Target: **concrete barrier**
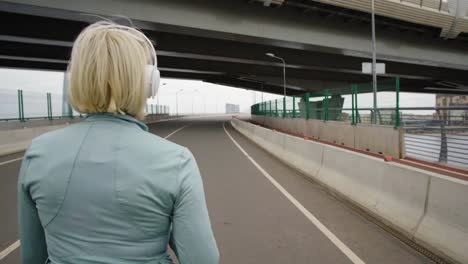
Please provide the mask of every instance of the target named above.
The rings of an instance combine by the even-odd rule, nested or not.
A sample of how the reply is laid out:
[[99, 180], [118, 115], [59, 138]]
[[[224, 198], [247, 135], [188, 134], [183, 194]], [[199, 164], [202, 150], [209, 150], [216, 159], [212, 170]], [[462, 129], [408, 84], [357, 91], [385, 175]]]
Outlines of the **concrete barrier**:
[[67, 125], [57, 125], [55, 126], [47, 126], [27, 128], [18, 129], [10, 130], [4, 130], [0, 131], [0, 145], [23, 141], [27, 140], [31, 140], [32, 138], [47, 132], [55, 130], [61, 128], [65, 127]]
[[371, 152], [384, 154], [399, 158], [401, 157], [400, 152], [403, 153], [400, 149], [400, 133], [402, 133], [401, 129], [395, 129], [391, 127], [377, 126], [362, 125], [353, 126], [354, 132], [355, 142], [354, 147], [357, 149], [371, 151]]
[[[354, 126], [347, 124], [332, 121], [325, 123], [320, 121], [321, 128], [319, 134], [319, 139], [340, 145], [351, 147], [355, 147], [354, 139], [355, 135]], [[313, 121], [317, 122], [317, 120]]]
[[[27, 123], [21, 123], [17, 122], [16, 127], [20, 125], [28, 125], [29, 127], [20, 128], [14, 129], [7, 129], [10, 127], [15, 127], [13, 123], [7, 124], [8, 126], [4, 129], [0, 130], [0, 156], [7, 155], [19, 152], [26, 150], [29, 145], [33, 139], [45, 133], [62, 128], [68, 126], [70, 122], [74, 123], [82, 121], [82, 119], [75, 119], [68, 122], [63, 122], [63, 119], [60, 124], [54, 125], [49, 124], [59, 123], [56, 121], [46, 121], [42, 120], [34, 121], [30, 121]], [[145, 123], [150, 124], [171, 118], [167, 115], [162, 117], [151, 116], [147, 116]]]
[[[235, 119], [232, 122], [233, 127], [256, 143], [276, 157], [284, 161], [289, 165], [293, 167], [307, 175], [317, 175], [320, 168], [323, 153], [323, 149], [322, 145], [314, 142], [307, 141], [303, 139], [285, 134], [265, 128]], [[314, 143], [316, 147], [309, 147]]]
[[271, 132], [264, 128], [259, 127], [259, 130], [261, 130], [261, 140], [266, 141], [266, 146], [268, 146], [268, 150], [273, 153], [277, 154], [277, 156], [281, 158], [283, 156], [284, 146], [284, 137], [282, 133], [276, 132]]
[[379, 191], [379, 199], [376, 208], [376, 213], [386, 220], [405, 232], [409, 235], [414, 235], [421, 220], [424, 215], [428, 192], [428, 185], [432, 174], [429, 172], [395, 163], [389, 163], [379, 160], [379, 164], [383, 167], [381, 181], [381, 187]]
[[26, 141], [22, 141], [13, 143], [4, 144], [0, 145], [0, 156], [2, 156], [16, 153], [21, 152], [28, 148], [28, 147], [31, 143], [32, 140], [24, 140]]
[[431, 246], [436, 249], [439, 253], [443, 253], [462, 263], [468, 263], [468, 183], [457, 180], [448, 180], [444, 178], [435, 177], [431, 177], [426, 215], [419, 226], [415, 236], [420, 243]]
[[324, 122], [321, 120], [314, 120], [312, 119], [306, 120], [302, 118], [279, 118], [263, 116], [258, 116], [252, 115], [252, 121], [270, 128], [276, 129], [303, 136], [306, 136], [357, 149], [391, 156], [398, 158], [403, 157], [404, 151], [404, 146], [402, 143], [402, 129], [394, 129], [392, 126], [375, 126], [361, 125], [353, 126], [347, 123], [332, 121]]
[[315, 177], [318, 173], [320, 169], [323, 155], [323, 151], [324, 149], [322, 145], [296, 137], [288, 135], [283, 135], [284, 141], [284, 146], [282, 156], [282, 160], [289, 164], [292, 167], [311, 177]]
[[68, 126], [66, 125], [45, 126], [19, 129], [9, 130], [4, 130], [0, 131], [0, 155], [6, 155], [22, 151], [24, 151], [31, 142], [33, 138], [48, 132]]
[[429, 176], [415, 169], [408, 167], [403, 167], [397, 164], [391, 163], [387, 163], [382, 160], [366, 155], [330, 146], [325, 146], [323, 161], [319, 175], [319, 180], [331, 188], [343, 194], [354, 202], [363, 207], [383, 221], [409, 236], [413, 236], [418, 224], [424, 214], [424, 207], [426, 199]]
[[306, 120], [305, 132], [305, 136], [307, 136], [311, 138], [319, 139], [323, 126], [323, 122], [315, 120]]
[[231, 123], [241, 133], [286, 163], [345, 197], [387, 225], [397, 230], [408, 238], [426, 247], [437, 254], [457, 263], [468, 263], [468, 251], [465, 247], [468, 243], [468, 183], [431, 172], [391, 162], [389, 163], [377, 158], [345, 149], [292, 136], [234, 119]]
[[306, 136], [306, 131], [307, 123], [305, 119], [295, 119], [296, 121], [296, 131], [298, 131], [298, 134], [302, 136]]

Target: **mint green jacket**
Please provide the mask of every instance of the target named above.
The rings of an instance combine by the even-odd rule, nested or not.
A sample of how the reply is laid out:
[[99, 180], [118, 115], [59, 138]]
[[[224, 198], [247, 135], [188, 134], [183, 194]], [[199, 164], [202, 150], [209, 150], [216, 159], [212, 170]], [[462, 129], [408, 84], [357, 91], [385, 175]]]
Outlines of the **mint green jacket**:
[[42, 135], [34, 140], [27, 151], [21, 167], [18, 188], [19, 218], [22, 264], [50, 263], [57, 264], [160, 264], [173, 263], [168, 254], [168, 244], [174, 250], [181, 264], [214, 264], [219, 262], [219, 254], [212, 231], [206, 205], [202, 180], [195, 160], [189, 150], [149, 133], [147, 126], [131, 117], [109, 114], [91, 115], [84, 121], [56, 131]]

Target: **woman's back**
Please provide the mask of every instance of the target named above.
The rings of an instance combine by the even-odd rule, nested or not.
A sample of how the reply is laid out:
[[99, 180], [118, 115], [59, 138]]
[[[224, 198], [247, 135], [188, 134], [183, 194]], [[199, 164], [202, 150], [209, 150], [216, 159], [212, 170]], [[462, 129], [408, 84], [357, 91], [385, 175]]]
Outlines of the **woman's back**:
[[[19, 194], [21, 226], [28, 226], [22, 233], [23, 263], [37, 263], [46, 256], [51, 262], [64, 264], [73, 263], [172, 263], [167, 253], [168, 241], [182, 263], [218, 263], [218, 253], [212, 232], [205, 202], [202, 180], [192, 155], [187, 149], [148, 133], [145, 125], [128, 116], [108, 114], [98, 114], [89, 117], [85, 121], [45, 135], [33, 141], [27, 152], [21, 170], [19, 185]], [[44, 238], [47, 244], [43, 246]]]

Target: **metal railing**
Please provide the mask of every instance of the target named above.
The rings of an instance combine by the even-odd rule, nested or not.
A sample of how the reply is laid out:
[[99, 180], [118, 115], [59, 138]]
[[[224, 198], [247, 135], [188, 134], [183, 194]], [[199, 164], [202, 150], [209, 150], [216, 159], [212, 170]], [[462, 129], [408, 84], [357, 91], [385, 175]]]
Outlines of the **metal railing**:
[[[64, 104], [62, 95], [43, 92], [38, 92], [18, 90], [0, 90], [0, 122], [15, 121], [25, 122], [29, 120], [35, 120], [46, 119], [50, 120], [57, 119], [82, 117], [82, 115], [72, 109], [69, 105], [65, 103], [66, 110], [63, 111]], [[153, 104], [147, 104], [145, 110], [147, 115], [166, 115], [170, 114], [169, 106]]]
[[150, 104], [146, 104], [146, 111], [147, 115], [168, 115], [170, 114], [170, 110], [169, 106], [164, 105]]
[[[409, 108], [411, 113], [402, 115], [403, 128], [405, 132], [404, 137], [406, 156], [437, 163], [463, 167], [468, 167], [468, 106], [455, 106], [453, 107], [437, 107]], [[424, 112], [424, 114], [418, 114], [418, 112]]]
[[[377, 108], [375, 116], [373, 108], [369, 107], [363, 107], [362, 101], [358, 100], [358, 95], [371, 92], [372, 90], [372, 85], [368, 83], [360, 84], [355, 84], [339, 89], [325, 89], [321, 92], [309, 92], [301, 95], [289, 96], [256, 104], [251, 107], [251, 114], [256, 115], [260, 115], [273, 117], [314, 119], [326, 121], [335, 121], [348, 122], [354, 125], [361, 123], [373, 123], [383, 125], [391, 125], [396, 127], [400, 126], [399, 96], [400, 86], [400, 82], [399, 78], [393, 78], [379, 82], [378, 92], [393, 92], [395, 101], [392, 108]], [[351, 96], [351, 108], [343, 108], [345, 99], [343, 95]], [[377, 120], [373, 122], [373, 115]]]
[[[367, 124], [375, 124], [403, 129], [405, 151], [404, 156], [432, 162], [468, 168], [468, 106], [430, 107], [399, 107], [399, 82], [396, 78], [394, 89], [395, 95], [394, 107], [381, 107], [376, 109], [375, 122], [372, 107], [361, 107], [362, 101], [358, 101], [358, 91], [367, 92], [364, 85], [359, 86], [353, 85], [350, 90], [342, 89], [340, 91], [324, 90], [322, 94], [307, 93], [302, 95], [285, 97], [256, 104], [251, 107], [251, 114], [276, 118], [296, 118], [320, 120], [324, 122], [333, 121], [348, 123], [352, 125]], [[345, 108], [343, 94], [351, 95], [351, 108]], [[391, 87], [384, 91], [392, 91]]]
[[[399, 109], [399, 113], [397, 116], [394, 108], [378, 108], [377, 121], [378, 125], [391, 126], [395, 126], [398, 118], [404, 133], [404, 139], [405, 152], [404, 156], [435, 163], [465, 168], [468, 168], [468, 106], [456, 106], [452, 107], [403, 107]], [[326, 122], [330, 120], [344, 122], [355, 125], [360, 124], [372, 124], [372, 108], [319, 108], [313, 109], [306, 113], [296, 110], [285, 110], [272, 108], [263, 112], [265, 116], [280, 118], [305, 118], [309, 114], [309, 119], [322, 120]], [[356, 116], [354, 124], [353, 122], [351, 113], [354, 109]]]

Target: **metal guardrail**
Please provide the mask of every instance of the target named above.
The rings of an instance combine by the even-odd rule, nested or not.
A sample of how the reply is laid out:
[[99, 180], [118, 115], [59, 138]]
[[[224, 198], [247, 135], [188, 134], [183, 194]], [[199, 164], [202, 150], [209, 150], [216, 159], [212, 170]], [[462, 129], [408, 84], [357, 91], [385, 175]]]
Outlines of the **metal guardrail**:
[[[405, 133], [404, 139], [406, 156], [437, 163], [463, 167], [468, 167], [468, 106], [455, 106], [451, 107], [435, 107], [411, 108], [412, 114], [408, 115], [402, 115], [402, 122]], [[427, 112], [432, 110], [432, 114], [419, 115], [415, 114], [418, 110]]]
[[468, 135], [462, 135], [450, 134], [442, 131], [439, 135], [419, 135], [405, 134], [405, 139], [406, 156], [426, 160], [432, 162], [458, 166], [464, 167], [468, 167], [468, 144], [463, 144], [468, 142]]
[[[327, 94], [320, 99], [325, 98], [321, 101], [310, 101], [309, 94], [298, 97], [288, 97], [260, 103], [252, 106], [252, 114], [278, 118], [297, 118], [321, 120], [325, 122], [332, 121], [344, 122], [353, 125], [375, 123], [379, 125], [390, 126], [397, 128], [402, 127], [404, 134], [405, 156], [432, 162], [468, 168], [468, 106], [430, 107], [398, 107], [398, 100], [395, 107], [383, 107], [377, 109], [376, 122], [372, 122], [374, 108], [366, 107], [358, 107], [356, 93], [354, 93], [353, 108], [331, 107], [332, 102]], [[339, 99], [335, 98], [335, 105]]]

